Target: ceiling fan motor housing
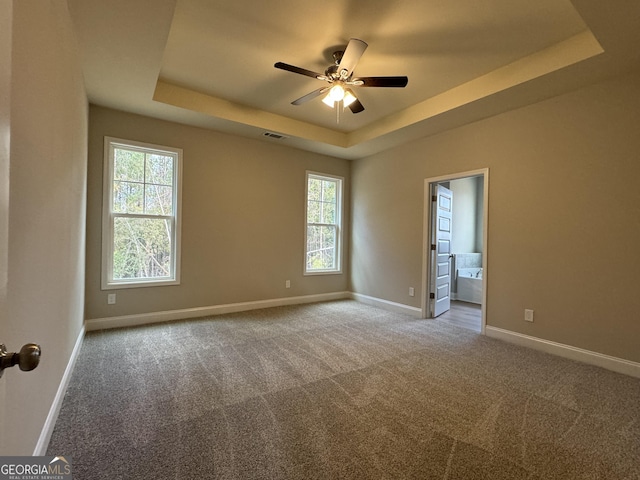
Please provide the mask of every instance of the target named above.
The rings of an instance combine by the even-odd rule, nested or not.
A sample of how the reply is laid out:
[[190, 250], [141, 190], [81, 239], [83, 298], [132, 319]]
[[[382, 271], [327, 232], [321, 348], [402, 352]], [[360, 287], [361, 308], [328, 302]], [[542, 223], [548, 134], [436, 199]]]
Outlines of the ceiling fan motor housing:
[[334, 79], [335, 79], [339, 78], [338, 69], [338, 65], [336, 64], [328, 67], [325, 71], [325, 75]]

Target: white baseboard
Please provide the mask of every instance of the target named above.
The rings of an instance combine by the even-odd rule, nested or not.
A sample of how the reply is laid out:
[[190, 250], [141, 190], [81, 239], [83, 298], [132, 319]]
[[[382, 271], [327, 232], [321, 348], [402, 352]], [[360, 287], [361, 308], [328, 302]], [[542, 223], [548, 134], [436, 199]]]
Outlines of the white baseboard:
[[389, 311], [408, 315], [419, 318], [422, 318], [422, 310], [423, 309], [378, 298], [352, 292], [350, 295], [351, 298], [362, 303], [377, 307]]
[[67, 365], [50, 409], [34, 451], [33, 456], [41, 456], [45, 455], [57, 420], [72, 373], [81, 348], [85, 333], [85, 328], [82, 327], [76, 341]]
[[485, 334], [490, 337], [553, 354], [566, 358], [597, 366], [620, 373], [635, 377], [640, 379], [640, 363], [606, 355], [572, 346], [538, 338], [487, 325], [485, 329]]
[[335, 292], [331, 293], [291, 297], [220, 305], [138, 314], [85, 320], [85, 329], [89, 331], [112, 328], [128, 327], [154, 323], [201, 317], [259, 309], [280, 306], [310, 303], [351, 298], [350, 292]]

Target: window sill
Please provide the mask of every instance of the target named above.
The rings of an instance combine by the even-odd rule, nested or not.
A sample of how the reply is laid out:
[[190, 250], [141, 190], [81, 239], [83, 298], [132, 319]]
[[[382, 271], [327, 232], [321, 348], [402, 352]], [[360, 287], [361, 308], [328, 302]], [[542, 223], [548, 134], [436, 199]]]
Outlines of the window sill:
[[303, 274], [306, 276], [328, 275], [338, 275], [343, 274], [343, 270], [323, 270], [319, 271], [305, 271]]
[[171, 286], [180, 285], [180, 281], [173, 279], [166, 280], [156, 280], [142, 281], [120, 282], [102, 283], [101, 290], [110, 290], [134, 288], [156, 287], [165, 286]]

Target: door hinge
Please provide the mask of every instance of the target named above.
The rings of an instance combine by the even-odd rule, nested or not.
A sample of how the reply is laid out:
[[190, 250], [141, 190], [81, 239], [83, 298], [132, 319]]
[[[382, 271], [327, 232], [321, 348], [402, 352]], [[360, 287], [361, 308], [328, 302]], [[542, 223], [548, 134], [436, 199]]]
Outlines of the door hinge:
[[437, 202], [437, 197], [436, 195], [432, 195], [431, 200], [435, 202], [436, 200]]
[[431, 250], [434, 251], [436, 250], [436, 245], [434, 244], [431, 245]]
[[429, 298], [431, 299], [435, 299], [435, 295], [434, 293], [430, 293], [430, 294]]

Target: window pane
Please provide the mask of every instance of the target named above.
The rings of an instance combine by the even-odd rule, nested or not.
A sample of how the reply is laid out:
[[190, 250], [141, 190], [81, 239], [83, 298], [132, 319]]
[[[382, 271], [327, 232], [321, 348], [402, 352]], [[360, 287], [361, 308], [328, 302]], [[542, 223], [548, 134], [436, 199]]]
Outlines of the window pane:
[[171, 186], [149, 185], [145, 185], [145, 213], [155, 215], [172, 215], [173, 190]]
[[171, 277], [171, 224], [170, 220], [138, 218], [127, 218], [116, 217], [114, 221], [113, 280], [136, 279], [148, 279], [167, 278]]
[[323, 181], [323, 201], [335, 203], [336, 201], [336, 183], [338, 182], [332, 181]]
[[146, 183], [149, 183], [165, 185], [173, 185], [173, 158], [170, 156], [166, 156], [154, 154], [147, 154], [146, 171]]
[[113, 186], [113, 211], [116, 213], [143, 213], [144, 204], [143, 197], [143, 184], [139, 183], [126, 182], [122, 181], [114, 181]]
[[327, 223], [336, 224], [336, 205], [332, 203], [324, 203], [323, 206], [322, 219], [322, 223]]
[[307, 223], [321, 223], [321, 203], [314, 201], [309, 201], [307, 209]]
[[336, 268], [335, 254], [336, 228], [325, 226], [308, 226], [307, 231], [307, 270], [330, 270]]
[[134, 151], [118, 148], [114, 148], [114, 179], [138, 182], [144, 182], [144, 154], [141, 152]]
[[314, 178], [309, 178], [308, 183], [308, 200], [321, 200], [322, 181]]

